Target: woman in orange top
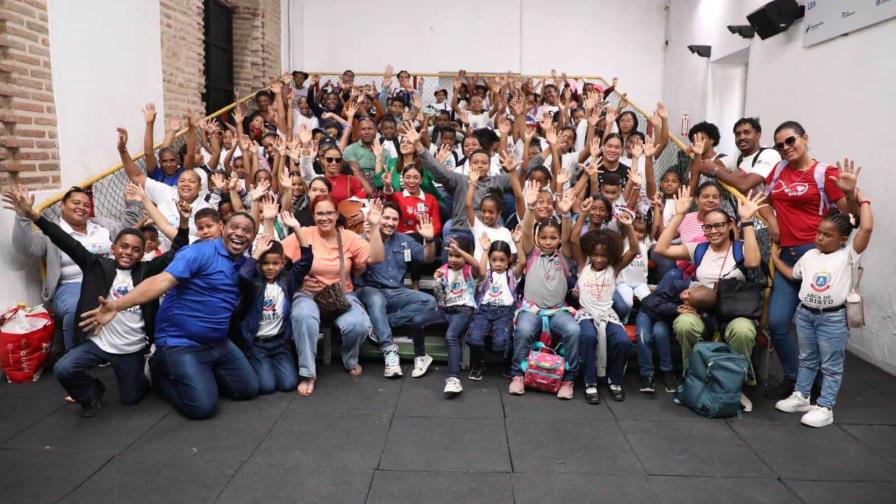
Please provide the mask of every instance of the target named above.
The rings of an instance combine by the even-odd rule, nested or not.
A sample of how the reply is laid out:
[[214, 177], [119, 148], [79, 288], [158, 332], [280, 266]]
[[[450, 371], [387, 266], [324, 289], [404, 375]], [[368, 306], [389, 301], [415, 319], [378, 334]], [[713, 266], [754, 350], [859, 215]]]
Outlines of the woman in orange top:
[[[381, 212], [381, 204], [374, 204], [368, 213], [367, 221], [370, 229], [368, 240], [351, 231], [336, 226], [337, 217], [336, 204], [331, 196], [319, 196], [312, 201], [311, 210], [315, 225], [301, 230], [303, 238], [312, 248], [314, 255], [313, 264], [301, 287], [292, 300], [292, 315], [293, 333], [298, 353], [299, 374], [302, 381], [298, 387], [298, 394], [305, 396], [313, 394], [316, 376], [315, 360], [320, 323], [320, 311], [313, 297], [327, 286], [341, 281], [346, 296], [350, 304], [350, 309], [336, 318], [333, 322], [342, 335], [342, 358], [344, 367], [354, 376], [359, 376], [362, 371], [358, 358], [361, 343], [371, 330], [371, 322], [363, 306], [354, 294], [351, 278], [364, 272], [368, 264], [374, 264], [384, 261], [383, 246], [378, 229]], [[292, 235], [282, 242], [286, 255], [294, 261], [300, 259], [299, 241]], [[338, 242], [341, 238], [344, 260], [344, 277], [340, 278]]]

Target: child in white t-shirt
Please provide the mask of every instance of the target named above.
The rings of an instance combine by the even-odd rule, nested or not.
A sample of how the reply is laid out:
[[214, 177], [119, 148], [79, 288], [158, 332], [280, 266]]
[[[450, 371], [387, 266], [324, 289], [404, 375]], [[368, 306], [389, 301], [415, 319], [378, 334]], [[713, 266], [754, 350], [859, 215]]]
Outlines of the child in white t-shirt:
[[[640, 301], [651, 293], [647, 282], [648, 270], [648, 252], [654, 241], [648, 232], [646, 220], [642, 214], [637, 214], [632, 224], [633, 228], [638, 239], [639, 251], [630, 264], [618, 274], [616, 285], [616, 291], [622, 303], [624, 310], [619, 314], [622, 321], [625, 321], [634, 303], [635, 296]], [[626, 242], [623, 251], [628, 251], [628, 243]]]
[[[851, 244], [847, 244], [852, 228], [849, 215], [833, 212], [819, 223], [815, 249], [805, 253], [792, 268], [781, 260], [779, 250], [773, 257], [775, 267], [787, 278], [801, 281], [799, 296], [800, 303], [794, 319], [800, 348], [799, 367], [795, 389], [791, 396], [776, 403], [776, 409], [786, 412], [804, 412], [800, 423], [813, 427], [822, 427], [833, 423], [833, 408], [842, 380], [849, 329], [847, 322], [846, 300], [853, 286], [853, 267], [858, 263], [860, 255], [867, 247], [873, 227], [870, 201], [866, 200], [859, 190], [854, 189], [860, 210], [860, 226]], [[819, 369], [823, 373], [822, 388], [816, 405], [810, 404], [810, 392]]]

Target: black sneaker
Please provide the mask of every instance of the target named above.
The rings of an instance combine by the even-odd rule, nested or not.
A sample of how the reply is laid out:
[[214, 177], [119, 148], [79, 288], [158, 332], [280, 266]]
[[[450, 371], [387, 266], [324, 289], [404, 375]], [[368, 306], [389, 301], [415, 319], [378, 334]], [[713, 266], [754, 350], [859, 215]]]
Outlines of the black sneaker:
[[640, 392], [645, 393], [651, 394], [655, 393], [655, 381], [653, 375], [648, 376], [640, 376]]
[[764, 396], [769, 399], [776, 400], [782, 400], [791, 396], [795, 387], [795, 379], [786, 377], [783, 380], [773, 387], [767, 387], [764, 393]]
[[624, 390], [621, 386], [617, 385], [610, 385], [609, 388], [611, 399], [615, 401], [620, 402], [625, 400], [625, 394]]
[[484, 361], [472, 362], [469, 377], [470, 380], [475, 381], [482, 381], [483, 377], [486, 367]]
[[587, 403], [594, 405], [600, 405], [600, 396], [596, 385], [587, 385], [585, 388], [585, 392], [584, 396]]
[[502, 371], [502, 377], [510, 379], [513, 377], [512, 370], [512, 360], [509, 358], [505, 359]]
[[95, 379], [95, 386], [93, 396], [94, 398], [81, 402], [82, 409], [81, 416], [88, 418], [96, 417], [102, 410], [102, 401], [105, 391], [105, 387], [101, 381]]
[[674, 372], [664, 372], [664, 388], [667, 393], [676, 393], [679, 385], [677, 374]]

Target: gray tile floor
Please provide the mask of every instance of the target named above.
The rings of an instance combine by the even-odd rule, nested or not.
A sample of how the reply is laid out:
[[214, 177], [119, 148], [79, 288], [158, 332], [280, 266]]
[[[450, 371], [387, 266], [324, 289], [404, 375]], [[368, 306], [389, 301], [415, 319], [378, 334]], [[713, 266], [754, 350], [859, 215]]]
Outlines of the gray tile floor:
[[[425, 378], [390, 381], [380, 378], [381, 363], [368, 362], [363, 378], [351, 378], [336, 365], [322, 369], [317, 393], [309, 399], [281, 393], [242, 403], [223, 401], [218, 417], [204, 422], [187, 421], [154, 396], [135, 407], [125, 407], [110, 399], [101, 417], [82, 420], [77, 406], [63, 405], [63, 392], [51, 375], [29, 385], [0, 385], [0, 502], [179, 503], [370, 502], [374, 503], [641, 502], [681, 503], [718, 502], [793, 503], [896, 502], [896, 379], [851, 356], [833, 427], [815, 430], [799, 426], [798, 416], [780, 414], [754, 391], [755, 411], [740, 419], [708, 420], [672, 403], [670, 396], [660, 391], [651, 399], [636, 392], [637, 373], [629, 372], [628, 399], [623, 403], [585, 404], [579, 389], [575, 401], [564, 403], [548, 395], [530, 392], [520, 398], [506, 394], [506, 382], [492, 369], [481, 383], [464, 380], [465, 393], [451, 402], [441, 397], [443, 367], [434, 366]], [[110, 386], [108, 397], [115, 398], [114, 379], [109, 368], [98, 371]]]

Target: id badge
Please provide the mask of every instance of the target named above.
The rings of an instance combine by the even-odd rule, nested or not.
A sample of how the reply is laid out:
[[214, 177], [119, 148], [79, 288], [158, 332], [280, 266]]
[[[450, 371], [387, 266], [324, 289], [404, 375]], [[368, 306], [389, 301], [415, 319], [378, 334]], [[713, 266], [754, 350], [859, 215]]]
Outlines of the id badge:
[[404, 248], [404, 261], [406, 262], [410, 262], [411, 260], [411, 250], [408, 248]]

